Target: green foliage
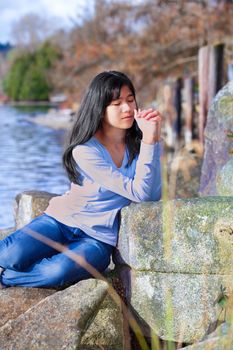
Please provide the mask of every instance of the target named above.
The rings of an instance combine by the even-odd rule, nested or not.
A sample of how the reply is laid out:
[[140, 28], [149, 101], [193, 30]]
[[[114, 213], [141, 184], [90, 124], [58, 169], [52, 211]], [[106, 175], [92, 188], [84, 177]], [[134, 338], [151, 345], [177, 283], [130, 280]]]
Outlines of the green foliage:
[[52, 67], [54, 61], [60, 57], [61, 56], [59, 51], [48, 42], [45, 42], [41, 48], [37, 51], [36, 56], [36, 65], [42, 69], [48, 69]]
[[21, 57], [16, 59], [10, 70], [8, 75], [4, 82], [4, 90], [7, 94], [9, 96], [14, 100], [19, 100], [19, 96], [24, 77], [27, 70], [28, 66], [30, 63], [30, 59], [29, 55], [25, 55]]
[[19, 98], [19, 100], [47, 100], [49, 95], [50, 89], [50, 88], [43, 70], [41, 70], [38, 66], [34, 65], [30, 65], [28, 70], [26, 71], [20, 91]]
[[23, 100], [35, 101], [48, 100], [50, 91], [51, 91], [52, 87], [49, 81], [48, 76], [49, 69], [53, 66], [54, 62], [61, 56], [58, 50], [52, 46], [49, 42], [45, 42], [36, 52], [32, 53], [24, 53], [19, 56], [15, 59], [7, 76], [5, 80], [3, 85], [5, 93], [12, 99], [16, 101]]

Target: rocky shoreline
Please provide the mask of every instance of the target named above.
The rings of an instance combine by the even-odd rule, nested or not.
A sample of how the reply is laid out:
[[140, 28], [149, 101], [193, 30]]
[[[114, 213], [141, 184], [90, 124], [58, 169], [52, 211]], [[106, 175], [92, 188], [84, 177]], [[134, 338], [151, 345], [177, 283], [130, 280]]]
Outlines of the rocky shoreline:
[[62, 130], [66, 130], [71, 128], [73, 123], [73, 114], [72, 110], [68, 109], [64, 110], [59, 110], [51, 109], [47, 114], [39, 115], [36, 116], [32, 118], [30, 117], [26, 118], [28, 121], [44, 126], [57, 130], [62, 129]]

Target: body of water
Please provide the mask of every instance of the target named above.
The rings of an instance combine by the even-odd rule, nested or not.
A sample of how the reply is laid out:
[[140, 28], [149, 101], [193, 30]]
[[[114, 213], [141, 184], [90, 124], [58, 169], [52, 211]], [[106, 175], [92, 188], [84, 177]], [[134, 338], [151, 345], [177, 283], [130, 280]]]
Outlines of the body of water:
[[[0, 229], [14, 226], [13, 207], [13, 202], [16, 195], [24, 191], [30, 190], [45, 191], [60, 194], [68, 190], [69, 186], [69, 181], [65, 172], [62, 166], [62, 156], [66, 134], [64, 131], [59, 131], [35, 124], [27, 120], [28, 117], [32, 117], [42, 110], [34, 109], [16, 108], [8, 106], [0, 106]], [[42, 112], [46, 112], [45, 108]]]

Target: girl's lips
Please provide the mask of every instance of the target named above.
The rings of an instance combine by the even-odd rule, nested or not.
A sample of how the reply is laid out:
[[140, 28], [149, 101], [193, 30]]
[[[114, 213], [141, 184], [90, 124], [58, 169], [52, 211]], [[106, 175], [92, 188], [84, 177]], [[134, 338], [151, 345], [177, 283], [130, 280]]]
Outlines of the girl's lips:
[[121, 119], [133, 119], [134, 117], [130, 115], [128, 116], [126, 116]]

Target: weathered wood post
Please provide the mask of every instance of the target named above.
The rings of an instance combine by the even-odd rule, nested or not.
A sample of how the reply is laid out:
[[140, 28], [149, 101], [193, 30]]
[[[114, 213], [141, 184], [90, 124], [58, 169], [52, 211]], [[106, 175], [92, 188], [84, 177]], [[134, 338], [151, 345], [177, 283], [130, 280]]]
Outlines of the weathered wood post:
[[192, 77], [186, 77], [184, 80], [184, 98], [185, 102], [184, 111], [184, 137], [185, 145], [189, 144], [192, 140], [193, 133], [192, 132], [193, 121], [194, 101], [194, 81]]
[[218, 44], [220, 45], [211, 46], [209, 50], [209, 67], [208, 88], [208, 108], [209, 108], [213, 99], [219, 90], [222, 88], [223, 84], [223, 71], [224, 49], [224, 45], [222, 44]]
[[174, 105], [174, 90], [173, 83], [170, 82], [165, 84], [162, 90], [161, 112], [164, 115], [165, 121], [164, 123], [166, 136], [165, 138], [167, 146], [171, 148], [175, 148], [176, 138], [175, 128], [176, 116], [176, 109]]
[[183, 83], [182, 78], [178, 78], [175, 83], [174, 88], [174, 105], [176, 112], [176, 118], [174, 124], [174, 129], [176, 143], [181, 137], [182, 125], [182, 87]]
[[224, 44], [217, 44], [219, 45], [212, 46], [208, 45], [200, 48], [198, 56], [198, 64], [199, 86], [199, 103], [200, 107], [199, 116], [199, 138], [202, 144], [204, 141], [204, 131], [208, 110], [213, 99], [217, 92], [221, 89], [223, 82], [223, 72], [224, 50]]
[[208, 110], [208, 86], [209, 64], [209, 46], [204, 46], [199, 49], [198, 58], [198, 69], [199, 91], [199, 124], [198, 122], [199, 138], [200, 142], [203, 143], [204, 141], [204, 128], [206, 123], [206, 119]]
[[228, 74], [227, 75], [228, 81], [233, 81], [233, 58], [232, 61], [231, 60], [228, 64]]

